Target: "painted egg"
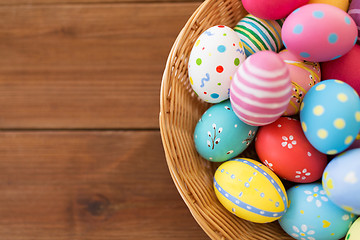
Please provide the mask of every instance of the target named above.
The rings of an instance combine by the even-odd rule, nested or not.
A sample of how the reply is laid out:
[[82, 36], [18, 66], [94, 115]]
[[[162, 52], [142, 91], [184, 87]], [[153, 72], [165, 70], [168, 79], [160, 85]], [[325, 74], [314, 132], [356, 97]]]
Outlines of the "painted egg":
[[349, 0], [310, 0], [309, 3], [310, 4], [316, 3], [320, 3], [332, 5], [339, 8], [340, 9], [346, 12], [347, 12], [349, 5]]
[[272, 1], [264, 0], [242, 0], [242, 3], [245, 9], [250, 13], [260, 18], [267, 19], [274, 19], [272, 20], [284, 18], [292, 12], [292, 11], [301, 6], [308, 3], [309, 0], [299, 0], [295, 1], [291, 0], [270, 0]]
[[318, 151], [309, 143], [304, 134], [301, 127], [300, 121], [286, 117], [281, 117], [273, 123], [260, 128], [257, 135], [255, 145], [256, 151], [261, 161], [277, 174], [280, 177], [290, 181], [302, 183], [309, 183], [320, 179], [327, 163], [327, 156], [324, 154]]
[[287, 65], [289, 69], [292, 86], [292, 97], [288, 106], [284, 114], [286, 116], [294, 115], [298, 113], [300, 105], [305, 95], [309, 89], [317, 83], [320, 82], [321, 78], [320, 64], [318, 63], [309, 62], [298, 59], [294, 54], [285, 49], [278, 54], [284, 60]]
[[300, 240], [337, 240], [344, 237], [355, 217], [354, 215], [347, 212], [338, 207], [329, 200], [320, 183], [312, 183], [310, 184], [303, 184], [292, 187], [287, 192], [290, 205], [287, 212], [279, 221], [280, 224], [284, 231], [294, 238]]
[[297, 9], [286, 18], [282, 30], [282, 35], [283, 41], [287, 49], [292, 52], [301, 59], [314, 62], [322, 62], [332, 60], [340, 57], [350, 51], [357, 39], [357, 29], [354, 20], [345, 12], [334, 6], [326, 4], [308, 4]]
[[358, 28], [358, 40], [359, 42], [360, 33], [359, 29], [360, 25], [360, 0], [352, 0], [351, 4], [350, 4], [348, 13], [354, 20]]
[[245, 54], [240, 39], [234, 30], [226, 26], [219, 25], [209, 28], [197, 38], [191, 52], [188, 65], [189, 79], [192, 87], [196, 94], [204, 101], [212, 103], [218, 103], [229, 98], [229, 89], [231, 80], [238, 67], [245, 59]]
[[265, 166], [254, 160], [243, 158], [239, 158], [228, 161], [220, 165], [216, 171], [214, 177], [214, 188], [216, 196], [222, 205], [230, 212], [239, 217], [253, 222], [262, 223], [272, 222], [280, 218], [286, 211], [288, 205], [286, 191], [280, 179], [270, 170]]
[[234, 29], [237, 33], [241, 40], [247, 57], [257, 52], [267, 50], [278, 52], [282, 49], [283, 45], [281, 38], [281, 28], [285, 19], [273, 20], [265, 20], [254, 16], [250, 14], [248, 14], [238, 22]]
[[322, 73], [322, 79], [341, 79], [345, 82], [351, 86], [356, 90], [359, 95], [360, 93], [360, 83], [359, 79], [360, 73], [359, 61], [360, 57], [360, 45], [356, 44], [348, 53], [341, 57], [335, 60], [321, 63]]
[[230, 101], [237, 116], [246, 123], [255, 126], [260, 126], [272, 123], [282, 115], [286, 109], [289, 103], [291, 95], [291, 84], [289, 71], [285, 63], [278, 55], [279, 54], [269, 51], [261, 51], [249, 56], [236, 72], [230, 87]]
[[330, 200], [338, 206], [345, 210], [353, 213], [359, 215], [360, 213], [360, 148], [349, 150], [342, 154], [332, 159], [325, 169], [322, 180], [323, 186]]
[[341, 152], [350, 146], [355, 139], [360, 129], [360, 102], [359, 97], [354, 89], [346, 83], [338, 80], [325, 80], [313, 86], [305, 96], [300, 108], [300, 118], [303, 130], [310, 143], [319, 151], [326, 154], [333, 155]]
[[226, 100], [211, 107], [203, 114], [196, 126], [194, 133], [194, 138], [195, 146], [199, 154], [206, 159], [215, 162], [220, 162], [228, 160], [235, 157], [245, 150], [254, 138], [258, 127], [248, 125], [244, 123], [237, 117], [233, 111], [229, 100]]
[[360, 218], [358, 218], [351, 226], [345, 238], [345, 240], [356, 240], [360, 239]]

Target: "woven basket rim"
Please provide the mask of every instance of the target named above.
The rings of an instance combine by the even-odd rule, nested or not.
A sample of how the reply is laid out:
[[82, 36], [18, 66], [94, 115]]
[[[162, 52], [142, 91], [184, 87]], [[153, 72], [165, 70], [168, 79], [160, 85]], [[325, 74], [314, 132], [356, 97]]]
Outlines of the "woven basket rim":
[[[183, 38], [184, 33], [194, 22], [201, 9], [211, 2], [209, 1], [204, 1], [195, 11], [184, 25], [173, 44], [166, 62], [165, 69], [163, 73], [161, 84], [160, 95], [160, 109], [159, 120], [160, 130], [162, 141], [164, 143], [167, 139], [165, 132], [168, 127], [165, 118], [165, 114], [166, 110], [164, 104], [166, 94], [164, 90], [167, 83], [167, 75], [170, 70], [172, 66], [172, 61], [174, 57], [176, 50], [178, 49], [180, 40]], [[203, 229], [207, 235], [213, 239], [216, 239], [216, 236], [208, 228], [203, 225], [203, 219], [197, 209], [195, 209], [193, 205], [191, 205], [187, 198], [186, 190], [184, 190], [182, 185], [179, 180], [177, 173], [173, 170], [174, 168], [170, 159], [169, 152], [165, 150], [165, 145], [163, 143], [165, 155], [167, 164], [170, 174], [177, 189], [184, 202], [195, 220], [199, 225]]]
[[[200, 199], [194, 194], [188, 191], [193, 186], [189, 186], [183, 180], [181, 174], [174, 164], [173, 159], [173, 154], [180, 154], [181, 149], [176, 149], [176, 145], [172, 142], [173, 138], [174, 127], [169, 116], [172, 111], [177, 110], [171, 98], [177, 89], [172, 88], [174, 84], [170, 83], [174, 79], [170, 79], [170, 75], [174, 72], [179, 71], [176, 67], [177, 60], [182, 61], [185, 56], [179, 56], [179, 52], [183, 45], [184, 39], [190, 35], [189, 31], [204, 23], [198, 21], [199, 15], [203, 16], [205, 11], [217, 4], [225, 8], [231, 3], [236, 5], [241, 6], [242, 10], [237, 10], [245, 16], [247, 13], [242, 7], [241, 0], [205, 0], [194, 12], [183, 27], [175, 40], [168, 56], [162, 78], [160, 93], [160, 108], [159, 121], [161, 137], [166, 160], [170, 174], [179, 193], [193, 217], [207, 235], [212, 239], [234, 239], [237, 235], [236, 239], [259, 240], [269, 240], [275, 239], [290, 240], [292, 238], [279, 230], [280, 226], [274, 227], [274, 223], [256, 225], [256, 224], [239, 218], [224, 210], [229, 216], [229, 218], [219, 219], [214, 219], [214, 216], [224, 216], [224, 214], [220, 215], [218, 211], [211, 218], [207, 215], [212, 209], [202, 207], [207, 199]], [[183, 81], [189, 82], [187, 74], [181, 76], [179, 81]], [[192, 94], [192, 98], [195, 103], [200, 101], [191, 90]], [[212, 165], [209, 161], [203, 160], [203, 164], [208, 166]], [[186, 89], [185, 83], [181, 82], [181, 88]], [[210, 106], [210, 104], [202, 102], [205, 106]], [[241, 19], [240, 15], [235, 24]], [[191, 94], [188, 90], [187, 95]], [[215, 192], [211, 193], [215, 196]], [[198, 37], [192, 35], [191, 37]], [[220, 25], [221, 23], [214, 25]]]

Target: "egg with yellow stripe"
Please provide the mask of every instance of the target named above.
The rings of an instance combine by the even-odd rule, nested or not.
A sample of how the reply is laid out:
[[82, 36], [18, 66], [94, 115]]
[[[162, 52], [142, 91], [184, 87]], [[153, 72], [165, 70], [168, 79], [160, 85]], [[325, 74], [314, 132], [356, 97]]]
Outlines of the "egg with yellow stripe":
[[259, 223], [263, 223], [272, 222], [280, 218], [286, 211], [288, 207], [288, 201], [285, 189], [281, 181], [272, 171], [262, 164], [254, 160], [245, 158], [239, 158], [225, 162], [219, 166], [214, 175], [214, 188], [216, 196], [222, 205], [229, 211], [235, 215], [246, 220]]
[[292, 53], [285, 49], [280, 52], [279, 55], [284, 61], [289, 69], [292, 86], [292, 95], [288, 106], [283, 116], [289, 116], [294, 115], [298, 113], [300, 105], [305, 95], [309, 90], [313, 86], [317, 83], [321, 81], [321, 75], [320, 64], [315, 62], [310, 62], [299, 59], [296, 55]]
[[267, 20], [256, 17], [250, 14], [248, 14], [238, 22], [234, 29], [237, 33], [241, 40], [247, 57], [255, 53], [260, 51], [269, 50], [274, 52], [278, 52], [282, 49], [283, 45], [281, 38], [281, 28], [285, 19], [273, 20]]

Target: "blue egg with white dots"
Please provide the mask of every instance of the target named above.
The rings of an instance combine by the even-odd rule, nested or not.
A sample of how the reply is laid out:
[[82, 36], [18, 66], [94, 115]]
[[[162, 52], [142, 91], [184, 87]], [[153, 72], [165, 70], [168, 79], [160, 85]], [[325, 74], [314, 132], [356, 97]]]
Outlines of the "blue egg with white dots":
[[209, 161], [220, 162], [228, 160], [235, 157], [241, 153], [247, 148], [254, 138], [258, 127], [248, 125], [241, 121], [235, 114], [230, 104], [230, 100], [227, 100], [210, 107], [202, 116], [196, 126], [194, 133], [194, 140], [196, 149], [201, 156]]
[[294, 186], [287, 191], [287, 193], [290, 205], [287, 211], [279, 221], [280, 225], [284, 231], [295, 239], [302, 240], [338, 240], [345, 236], [352, 223], [356, 218], [355, 215], [344, 210], [335, 205], [328, 197], [320, 182], [319, 183], [303, 184]]
[[360, 130], [360, 100], [358, 95], [352, 87], [343, 81], [331, 79], [333, 80], [325, 80], [313, 86], [305, 96], [300, 107], [300, 119], [305, 136], [314, 147], [321, 152], [329, 155], [333, 155], [341, 152], [348, 148], [356, 138], [356, 137]]

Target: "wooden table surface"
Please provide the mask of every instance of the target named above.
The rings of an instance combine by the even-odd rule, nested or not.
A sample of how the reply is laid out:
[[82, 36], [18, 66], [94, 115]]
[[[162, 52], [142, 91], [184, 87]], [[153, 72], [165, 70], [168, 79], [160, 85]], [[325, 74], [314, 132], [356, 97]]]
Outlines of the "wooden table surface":
[[78, 240], [147, 239], [209, 239], [195, 221], [175, 188], [166, 165], [158, 124], [160, 83], [167, 56], [177, 35], [195, 9], [200, 5], [201, 1], [179, 0], [21, 0], [0, 0], [0, 226], [0, 240]]

